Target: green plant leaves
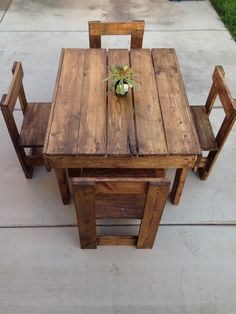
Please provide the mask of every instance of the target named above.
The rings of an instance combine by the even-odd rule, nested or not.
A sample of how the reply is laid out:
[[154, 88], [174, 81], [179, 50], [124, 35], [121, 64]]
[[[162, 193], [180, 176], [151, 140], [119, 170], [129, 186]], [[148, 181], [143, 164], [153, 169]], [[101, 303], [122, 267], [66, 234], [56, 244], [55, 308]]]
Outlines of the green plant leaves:
[[[116, 92], [121, 95], [125, 95], [126, 94], [126, 90], [125, 89], [124, 84], [128, 84], [130, 88], [135, 88], [136, 90], [139, 86], [139, 82], [133, 79], [134, 75], [134, 73], [133, 69], [129, 67], [130, 66], [126, 64], [122, 65], [114, 64], [110, 64], [108, 68], [111, 73], [109, 77], [105, 78], [104, 81], [111, 80], [111, 83], [108, 90], [113, 91], [116, 85]], [[119, 83], [119, 84], [116, 83], [120, 82]]]

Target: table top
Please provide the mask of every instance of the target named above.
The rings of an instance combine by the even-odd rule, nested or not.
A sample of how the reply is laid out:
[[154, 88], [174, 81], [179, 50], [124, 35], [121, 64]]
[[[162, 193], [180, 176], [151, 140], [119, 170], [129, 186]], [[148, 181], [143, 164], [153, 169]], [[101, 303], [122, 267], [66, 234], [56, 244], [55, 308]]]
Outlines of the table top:
[[[194, 126], [177, 58], [174, 49], [137, 49], [129, 51], [124, 49], [62, 49], [57, 78], [44, 148], [44, 153], [49, 156], [67, 155], [72, 156], [141, 156], [200, 155], [201, 151]], [[136, 78], [140, 83], [140, 88], [136, 90], [130, 90], [126, 96], [122, 97], [117, 96], [108, 89], [108, 83], [103, 81], [108, 75], [107, 64], [128, 64], [135, 70]]]

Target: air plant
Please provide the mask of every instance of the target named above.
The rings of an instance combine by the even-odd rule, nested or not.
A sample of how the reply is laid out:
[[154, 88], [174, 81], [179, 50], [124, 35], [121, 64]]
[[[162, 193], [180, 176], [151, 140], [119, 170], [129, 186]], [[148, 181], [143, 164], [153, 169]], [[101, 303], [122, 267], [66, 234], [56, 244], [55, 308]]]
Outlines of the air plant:
[[104, 80], [108, 80], [111, 79], [111, 83], [109, 89], [111, 91], [115, 91], [116, 94], [122, 96], [126, 95], [129, 87], [132, 88], [137, 89], [139, 86], [139, 82], [135, 80], [134, 79], [134, 72], [132, 68], [131, 68], [127, 65], [109, 64], [109, 69], [111, 73], [109, 77]]

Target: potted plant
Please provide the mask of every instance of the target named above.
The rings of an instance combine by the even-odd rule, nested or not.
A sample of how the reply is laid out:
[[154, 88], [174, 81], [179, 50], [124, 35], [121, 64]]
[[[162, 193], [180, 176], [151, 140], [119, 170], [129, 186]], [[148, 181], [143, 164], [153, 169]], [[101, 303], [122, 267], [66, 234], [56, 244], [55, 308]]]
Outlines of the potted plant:
[[124, 96], [127, 95], [129, 87], [137, 89], [139, 86], [139, 82], [138, 82], [133, 78], [134, 76], [134, 72], [132, 68], [125, 64], [123, 65], [114, 64], [110, 64], [108, 68], [111, 73], [109, 77], [104, 80], [108, 80], [111, 79], [111, 83], [109, 89], [111, 91], [115, 91], [116, 95], [120, 96]]

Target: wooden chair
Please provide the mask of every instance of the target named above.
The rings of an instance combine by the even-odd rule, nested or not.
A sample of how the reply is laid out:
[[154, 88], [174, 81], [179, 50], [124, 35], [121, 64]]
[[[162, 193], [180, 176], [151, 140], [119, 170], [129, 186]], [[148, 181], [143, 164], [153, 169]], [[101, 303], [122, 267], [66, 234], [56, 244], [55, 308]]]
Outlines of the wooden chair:
[[[23, 79], [23, 70], [21, 62], [15, 62], [12, 69], [13, 76], [8, 93], [3, 95], [0, 104], [4, 119], [17, 155], [26, 178], [31, 179], [33, 175], [33, 167], [37, 165], [44, 165], [48, 171], [50, 168], [45, 165], [42, 155], [42, 149], [46, 132], [51, 105], [51, 103], [27, 103], [22, 81]], [[17, 99], [19, 99], [23, 115], [23, 122], [19, 133], [13, 114]], [[29, 148], [29, 154], [26, 155], [25, 148]]]
[[89, 27], [89, 38], [90, 48], [101, 48], [101, 35], [131, 35], [131, 49], [141, 49], [143, 40], [144, 28], [145, 22], [142, 20], [138, 21], [120, 22], [109, 22], [93, 21], [89, 21], [88, 25]]
[[[170, 183], [167, 179], [163, 178], [114, 177], [88, 177], [72, 178], [72, 184], [74, 193], [75, 205], [77, 217], [81, 248], [94, 249], [99, 245], [135, 245], [139, 248], [152, 248], [154, 243], [160, 221], [166, 201]], [[141, 222], [138, 236], [97, 236], [96, 231], [96, 219], [103, 219], [106, 218], [118, 218], [141, 219]]]
[[[33, 175], [33, 166], [45, 166], [46, 170], [50, 172], [50, 167], [46, 165], [43, 157], [42, 150], [46, 133], [51, 106], [51, 103], [46, 102], [44, 103], [37, 102], [31, 103], [27, 102], [22, 82], [23, 78], [23, 70], [21, 62], [15, 62], [12, 69], [13, 76], [8, 93], [3, 95], [0, 104], [4, 119], [6, 124], [14, 147], [23, 171], [27, 179], [31, 179]], [[55, 169], [58, 183], [61, 194], [62, 200], [64, 204], [69, 204], [69, 200], [68, 195], [69, 187], [65, 178], [66, 174], [65, 169]], [[23, 121], [20, 133], [18, 130], [13, 113], [18, 98], [19, 100], [23, 115]], [[26, 153], [25, 148], [29, 148], [29, 154]]]
[[[236, 120], [236, 102], [233, 98], [225, 81], [225, 73], [222, 66], [216, 66], [212, 77], [213, 81], [205, 106], [190, 106], [193, 119], [202, 151], [208, 153], [207, 157], [200, 157], [197, 168], [201, 179], [206, 180], [210, 174], [217, 159]], [[215, 137], [209, 117], [215, 102], [218, 95], [225, 113], [225, 117], [216, 136]], [[174, 203], [178, 204], [187, 174], [187, 169], [178, 169], [176, 175], [172, 191], [174, 196], [176, 189], [179, 189]]]

